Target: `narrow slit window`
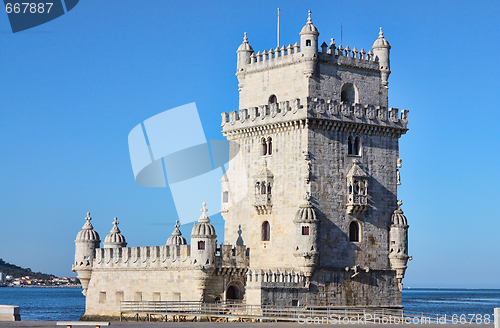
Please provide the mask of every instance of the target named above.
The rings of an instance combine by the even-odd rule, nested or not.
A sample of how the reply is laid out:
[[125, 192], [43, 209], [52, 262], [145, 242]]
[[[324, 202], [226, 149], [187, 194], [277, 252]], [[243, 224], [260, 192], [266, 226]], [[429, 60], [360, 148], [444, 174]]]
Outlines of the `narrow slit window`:
[[354, 221], [350, 223], [349, 228], [349, 240], [352, 242], [359, 242], [360, 238], [359, 237], [359, 224], [355, 221]]
[[262, 241], [270, 241], [270, 225], [268, 221], [265, 221], [262, 225]]

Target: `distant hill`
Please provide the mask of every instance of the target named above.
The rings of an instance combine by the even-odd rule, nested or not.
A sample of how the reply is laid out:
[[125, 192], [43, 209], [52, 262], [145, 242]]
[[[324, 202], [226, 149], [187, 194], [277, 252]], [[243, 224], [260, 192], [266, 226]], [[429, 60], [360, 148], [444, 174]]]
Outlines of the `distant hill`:
[[30, 276], [37, 279], [48, 280], [52, 279], [53, 278], [57, 276], [50, 274], [46, 274], [39, 272], [34, 272], [29, 268], [22, 268], [18, 266], [5, 262], [4, 260], [0, 258], [0, 272], [2, 272], [8, 275], [12, 275], [14, 279], [15, 278], [20, 278], [24, 276]]

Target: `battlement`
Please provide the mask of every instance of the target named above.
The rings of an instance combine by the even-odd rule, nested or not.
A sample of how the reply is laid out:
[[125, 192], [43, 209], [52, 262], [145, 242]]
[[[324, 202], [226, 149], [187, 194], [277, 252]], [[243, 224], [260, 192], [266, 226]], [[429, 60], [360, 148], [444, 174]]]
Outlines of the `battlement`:
[[[348, 46], [344, 49], [342, 45], [337, 48], [333, 41], [328, 47], [326, 43], [321, 44], [321, 52], [317, 52], [317, 59], [321, 62], [347, 67], [352, 67], [371, 70], [379, 70], [378, 62], [379, 58], [375, 55], [371, 49], [367, 52], [363, 49], [359, 50], [355, 47], [351, 50]], [[308, 59], [300, 50], [300, 45], [296, 42], [293, 46], [290, 43], [287, 48], [284, 44], [281, 48], [260, 51], [251, 53], [248, 61], [240, 63], [240, 70], [246, 72], [259, 71], [263, 69], [268, 69], [274, 67], [279, 67], [290, 64], [302, 62]]]
[[[113, 248], [96, 248], [92, 265], [93, 269], [98, 268], [139, 268], [170, 267], [195, 267], [200, 265], [191, 254], [191, 245], [166, 245], [162, 246], [123, 247]], [[219, 252], [213, 255], [213, 259], [210, 264], [219, 267], [235, 266], [240, 267], [248, 266], [248, 252], [246, 246], [221, 245]]]
[[305, 276], [301, 271], [297, 273], [294, 270], [288, 271], [286, 269], [281, 271], [279, 269], [275, 270], [270, 270], [266, 271], [260, 270], [248, 270], [246, 274], [246, 280], [247, 284], [251, 289], [251, 286], [256, 286], [270, 288], [301, 288], [305, 286], [306, 282]]
[[317, 119], [328, 120], [341, 123], [350, 123], [393, 128], [406, 131], [408, 122], [408, 110], [400, 110], [396, 108], [388, 108], [380, 106], [369, 105], [365, 105], [329, 99], [313, 98], [308, 98], [303, 106], [301, 100], [297, 99], [266, 105], [262, 105], [228, 113], [222, 113], [222, 123], [223, 133], [239, 129], [250, 128], [261, 125], [278, 123], [282, 126], [292, 125], [292, 121], [303, 119]]

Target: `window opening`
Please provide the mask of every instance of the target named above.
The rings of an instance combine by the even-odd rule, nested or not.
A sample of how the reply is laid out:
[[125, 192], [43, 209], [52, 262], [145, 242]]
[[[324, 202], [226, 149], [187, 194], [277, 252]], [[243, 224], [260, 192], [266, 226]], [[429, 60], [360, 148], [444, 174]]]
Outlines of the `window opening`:
[[349, 240], [352, 242], [359, 242], [359, 225], [356, 221], [352, 221], [350, 224], [349, 229]]
[[268, 221], [265, 221], [262, 225], [262, 241], [270, 241], [270, 225]]

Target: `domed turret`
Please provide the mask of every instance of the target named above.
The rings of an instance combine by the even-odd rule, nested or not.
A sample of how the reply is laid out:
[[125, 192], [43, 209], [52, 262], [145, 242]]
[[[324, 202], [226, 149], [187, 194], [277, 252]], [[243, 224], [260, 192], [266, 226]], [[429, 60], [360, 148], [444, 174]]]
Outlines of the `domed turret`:
[[372, 47], [375, 58], [379, 61], [379, 68], [381, 71], [382, 84], [386, 87], [388, 86], [388, 78], [391, 72], [390, 69], [390, 51], [391, 47], [388, 41], [384, 37], [382, 27], [380, 27], [379, 36], [377, 40], [374, 43]]
[[73, 266], [73, 271], [78, 271], [78, 277], [81, 282], [83, 290], [82, 292], [85, 296], [87, 290], [91, 275], [95, 249], [100, 247], [100, 238], [98, 233], [93, 228], [91, 222], [90, 212], [87, 212], [86, 222], [82, 229], [77, 235], [75, 242], [75, 262]]
[[203, 203], [202, 214], [197, 223], [194, 224], [191, 234], [191, 257], [194, 258], [193, 263], [205, 268], [214, 266], [216, 247], [216, 239], [215, 228], [210, 223], [210, 219], [206, 213], [208, 210], [206, 207], [206, 203]]
[[96, 243], [96, 246], [99, 246], [100, 242], [100, 238], [98, 233], [94, 230], [92, 225], [89, 220], [93, 219], [90, 216], [90, 212], [88, 212], [87, 215], [86, 220], [87, 220], [82, 229], [77, 235], [75, 242], [91, 242]]
[[107, 235], [103, 244], [104, 248], [125, 247], [126, 247], [127, 243], [126, 244], [125, 238], [121, 233], [120, 229], [118, 228], [118, 224], [117, 217], [115, 217], [113, 223], [113, 227], [110, 232], [111, 233]]
[[191, 235], [191, 237], [196, 236], [205, 236], [209, 237], [214, 236], [216, 237], [215, 232], [215, 228], [210, 224], [210, 220], [207, 214], [205, 213], [209, 210], [206, 207], [206, 203], [202, 203], [203, 208], [200, 210], [203, 212], [198, 221], [198, 224], [195, 223], [192, 230]]
[[389, 248], [389, 257], [391, 269], [396, 270], [396, 278], [398, 283], [398, 287], [401, 291], [403, 286], [402, 282], [407, 266], [407, 262], [410, 257], [408, 254], [408, 229], [407, 220], [401, 208], [402, 204], [402, 201], [398, 201], [398, 207], [394, 212], [391, 219], [392, 223], [390, 227], [389, 236], [390, 243]]
[[175, 228], [173, 232], [172, 231], [172, 236], [170, 236], [167, 240], [166, 245], [185, 245], [187, 244], [186, 240], [182, 235], [181, 231], [179, 229], [179, 222], [180, 221], [176, 220]]
[[237, 51], [237, 71], [243, 70], [242, 69], [242, 67], [248, 64], [250, 64], [250, 58], [252, 54], [254, 51], [250, 44], [248, 42], [247, 34], [245, 31], [243, 42], [239, 47]]
[[311, 10], [308, 13], [308, 19], [306, 25], [302, 29], [300, 33], [301, 47], [302, 54], [317, 55], [318, 49], [318, 39], [319, 33], [316, 27], [313, 25], [311, 17]]
[[315, 267], [316, 267], [318, 260], [317, 236], [319, 220], [317, 219], [315, 210], [311, 202], [309, 193], [307, 193], [305, 197], [306, 201], [304, 204], [300, 205], [294, 220], [295, 228], [295, 243], [294, 256], [302, 258], [302, 262], [301, 266], [307, 280], [311, 277]]

